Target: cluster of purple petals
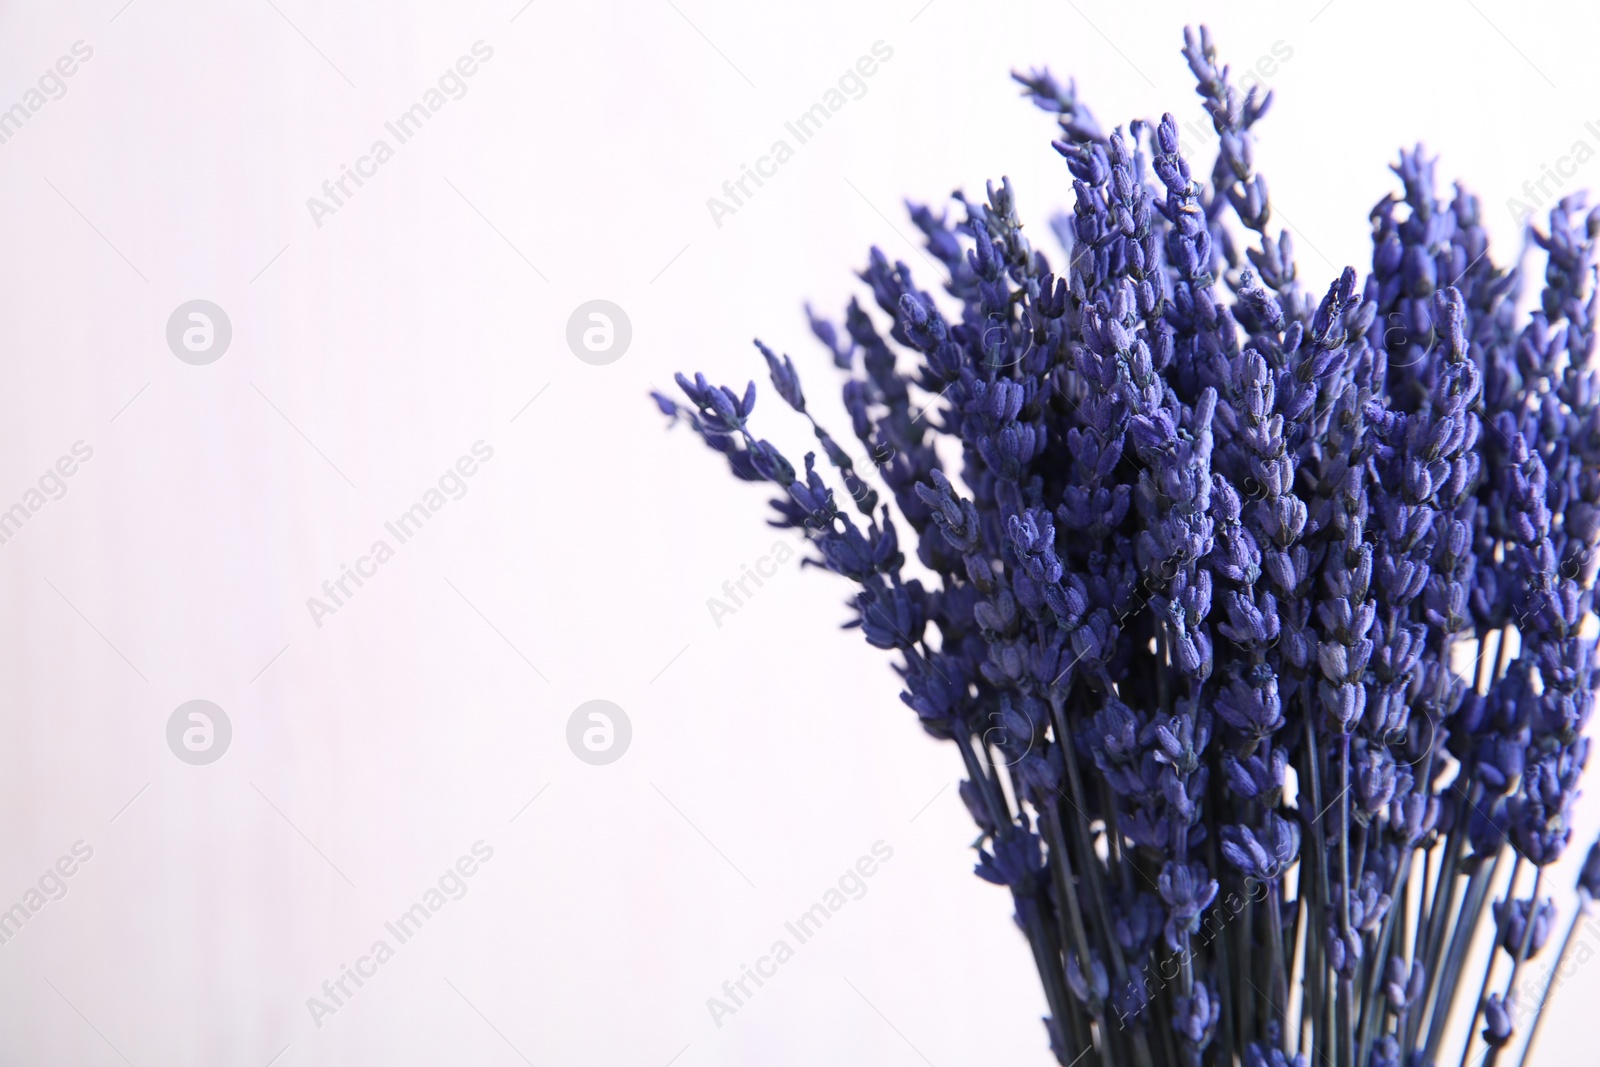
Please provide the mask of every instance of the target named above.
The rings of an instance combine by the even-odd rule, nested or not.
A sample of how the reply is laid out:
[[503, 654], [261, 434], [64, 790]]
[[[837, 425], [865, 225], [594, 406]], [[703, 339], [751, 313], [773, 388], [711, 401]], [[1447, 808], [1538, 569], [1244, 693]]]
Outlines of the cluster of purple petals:
[[[1254, 130], [1272, 99], [1236, 89], [1203, 28], [1182, 50], [1220, 144], [1207, 179], [1182, 155], [1174, 118], [1104, 130], [1068, 84], [1044, 72], [1013, 75], [1035, 105], [1056, 116], [1073, 205], [1052, 227], [1064, 251], [1054, 262], [1025, 236], [1009, 180], [945, 207], [906, 205], [940, 274], [935, 293], [875, 247], [858, 276], [871, 295], [834, 319], [807, 311], [811, 329], [841, 373], [850, 437], [834, 438], [810, 411], [793, 361], [757, 341], [776, 395], [803, 419], [819, 447], [796, 465], [750, 427], [756, 394], [677, 376], [686, 402], [655, 394], [662, 413], [685, 423], [743, 479], [776, 486], [772, 523], [808, 536], [820, 564], [853, 582], [852, 621], [871, 645], [895, 653], [905, 702], [929, 734], [958, 746], [966, 773], [959, 792], [979, 829], [977, 875], [1008, 890], [1046, 992], [1050, 1044], [1063, 1064], [1093, 1049], [1100, 1064], [1371, 1065], [1433, 1063], [1456, 1000], [1473, 992], [1455, 978], [1481, 919], [1515, 968], [1545, 944], [1555, 917], [1538, 880], [1567, 847], [1596, 685], [1593, 588], [1600, 557], [1600, 373], [1595, 361], [1597, 211], [1569, 197], [1532, 234], [1547, 262], [1538, 309], [1520, 326], [1513, 309], [1523, 276], [1491, 256], [1477, 200], [1458, 186], [1443, 200], [1420, 146], [1392, 167], [1402, 188], [1373, 208], [1371, 273], [1346, 268], [1324, 291], [1302, 289], [1289, 232], [1274, 232], [1267, 182], [1254, 168]], [[1480, 1004], [1491, 1050], [1509, 1040], [1511, 1012], [1487, 979]], [[1599, 859], [1584, 869], [1588, 895], [1600, 890]], [[1509, 867], [1505, 900], [1490, 902], [1492, 882]]]

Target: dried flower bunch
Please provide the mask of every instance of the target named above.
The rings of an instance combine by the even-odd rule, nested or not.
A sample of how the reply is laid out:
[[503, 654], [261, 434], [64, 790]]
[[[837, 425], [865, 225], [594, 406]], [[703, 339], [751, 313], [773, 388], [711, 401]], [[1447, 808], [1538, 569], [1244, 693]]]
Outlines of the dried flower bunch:
[[[873, 646], [898, 653], [904, 700], [932, 736], [955, 742], [966, 768], [960, 794], [980, 829], [978, 876], [1009, 889], [1047, 996], [1049, 1041], [1061, 1064], [1390, 1067], [1440, 1063], [1454, 1005], [1473, 1013], [1461, 1062], [1482, 1046], [1492, 1065], [1536, 1006], [1513, 1001], [1517, 973], [1549, 937], [1555, 909], [1539, 896], [1545, 871], [1566, 849], [1596, 684], [1592, 612], [1600, 533], [1600, 371], [1595, 367], [1597, 210], [1568, 197], [1531, 236], [1547, 258], [1539, 307], [1517, 325], [1518, 267], [1491, 259], [1477, 200], [1459, 187], [1444, 201], [1420, 147], [1393, 165], [1404, 189], [1372, 209], [1373, 265], [1363, 285], [1348, 267], [1320, 299], [1300, 288], [1289, 233], [1271, 236], [1267, 181], [1253, 169], [1252, 131], [1272, 100], [1236, 90], [1203, 28], [1183, 49], [1221, 143], [1208, 183], [1194, 178], [1171, 117], [1104, 133], [1075, 93], [1045, 72], [1013, 75], [1036, 105], [1057, 116], [1075, 203], [1053, 226], [1068, 254], [1059, 273], [1024, 235], [1007, 180], [955, 220], [922, 205], [909, 210], [945, 275], [938, 300], [874, 247], [862, 272], [882, 317], [851, 301], [841, 329], [813, 315], [810, 326], [846, 377], [842, 396], [871, 473], [811, 416], [793, 362], [757, 341], [779, 398], [809, 421], [843, 498], [807, 454], [803, 474], [749, 426], [756, 395], [677, 376], [688, 406], [657, 394], [661, 411], [686, 423], [744, 479], [777, 485], [775, 525], [804, 531], [826, 567], [856, 583], [853, 623]], [[1476, 930], [1498, 934], [1481, 986], [1461, 974]], [[1581, 900], [1600, 894], [1600, 850], [1585, 868]], [[901, 524], [917, 535], [915, 563], [900, 550]]]

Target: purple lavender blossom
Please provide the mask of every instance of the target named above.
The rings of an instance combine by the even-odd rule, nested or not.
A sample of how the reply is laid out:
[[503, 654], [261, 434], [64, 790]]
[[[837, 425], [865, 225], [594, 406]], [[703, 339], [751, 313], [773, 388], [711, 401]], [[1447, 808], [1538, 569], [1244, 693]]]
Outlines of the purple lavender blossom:
[[[1239, 90], [1205, 29], [1185, 33], [1183, 53], [1220, 144], [1208, 171], [1183, 157], [1175, 118], [1102, 127], [1071, 84], [1042, 71], [1012, 75], [1032, 102], [1056, 118], [1072, 208], [1051, 224], [1065, 252], [1057, 266], [1027, 239], [1008, 179], [946, 206], [906, 205], [941, 276], [932, 291], [875, 247], [859, 275], [871, 304], [852, 299], [838, 321], [805, 309], [808, 327], [841, 373], [850, 435], [833, 437], [810, 408], [795, 360], [757, 341], [774, 391], [818, 444], [797, 466], [750, 428], [757, 393], [677, 376], [688, 405], [656, 394], [658, 408], [720, 454], [738, 479], [774, 485], [774, 524], [803, 533], [821, 565], [852, 582], [850, 626], [895, 657], [904, 701], [930, 736], [955, 743], [966, 774], [958, 792], [978, 828], [976, 874], [1008, 892], [1046, 994], [1048, 1043], [1062, 1064], [1408, 1067], [1441, 1059], [1474, 933], [1490, 922], [1512, 973], [1499, 987], [1492, 966], [1471, 1006], [1465, 1061], [1481, 1039], [1491, 1065], [1513, 1038], [1516, 970], [1548, 941], [1558, 917], [1538, 886], [1568, 845], [1600, 669], [1591, 632], [1600, 551], [1600, 368], [1595, 365], [1599, 210], [1569, 196], [1531, 236], [1547, 262], [1538, 309], [1521, 325], [1513, 310], [1520, 274], [1492, 258], [1477, 199], [1458, 185], [1445, 200], [1421, 146], [1391, 167], [1401, 186], [1372, 209], [1372, 267], [1364, 280], [1348, 267], [1324, 289], [1303, 288], [1288, 231], [1274, 231], [1268, 180], [1255, 169], [1254, 133], [1273, 98]], [[1587, 898], [1600, 897], [1600, 844], [1579, 879]], [[1489, 892], [1508, 864], [1512, 889], [1496, 903]]]

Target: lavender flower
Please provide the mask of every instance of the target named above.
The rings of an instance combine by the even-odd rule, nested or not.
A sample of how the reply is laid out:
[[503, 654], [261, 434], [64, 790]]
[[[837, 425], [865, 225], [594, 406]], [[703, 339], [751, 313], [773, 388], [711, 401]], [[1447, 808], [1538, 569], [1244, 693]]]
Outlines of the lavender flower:
[[[1492, 259], [1478, 201], [1458, 184], [1447, 200], [1420, 145], [1392, 166], [1401, 187], [1373, 208], [1371, 272], [1344, 269], [1321, 293], [1302, 287], [1290, 234], [1272, 231], [1272, 202], [1253, 147], [1272, 95], [1239, 91], [1205, 29], [1185, 33], [1183, 53], [1220, 144], [1208, 171], [1183, 156], [1174, 118], [1102, 127], [1072, 85], [1041, 71], [1012, 75], [1030, 100], [1056, 119], [1072, 209], [1051, 223], [1065, 255], [1057, 266], [1028, 240], [1007, 178], [945, 206], [906, 205], [940, 277], [932, 291], [875, 247], [858, 276], [872, 296], [831, 320], [806, 307], [807, 325], [839, 372], [850, 435], [836, 438], [816, 419], [794, 360], [757, 341], [774, 391], [818, 444], [798, 467], [751, 429], [756, 393], [677, 376], [688, 405], [657, 394], [657, 407], [721, 455], [736, 478], [775, 486], [774, 523], [805, 535], [820, 565], [852, 583], [849, 626], [895, 658], [904, 701], [930, 736], [955, 743], [966, 774], [958, 792], [978, 828], [976, 874], [1008, 891], [1046, 994], [1048, 1043], [1060, 1061], [1155, 1067], [1243, 1062], [1248, 1067], [1398, 1067], [1440, 1060], [1473, 935], [1488, 920], [1512, 966], [1503, 988], [1485, 974], [1467, 1029], [1494, 1060], [1512, 1040], [1516, 970], [1548, 941], [1557, 917], [1538, 886], [1568, 844], [1600, 671], [1590, 633], [1600, 552], [1600, 371], [1595, 361], [1599, 211], [1570, 196], [1532, 236], [1547, 262], [1537, 311], [1520, 325], [1513, 300], [1522, 276]], [[1586, 900], [1600, 895], [1600, 845], [1579, 879]], [[1497, 903], [1488, 894], [1509, 858], [1512, 889]]]
[[[1498, 944], [1508, 952], [1514, 955], [1522, 951], [1522, 946], [1526, 941], [1528, 954], [1537, 953], [1546, 943], [1556, 912], [1553, 902], [1547, 899], [1535, 909], [1531, 900], [1501, 901], [1495, 905], [1494, 914], [1498, 935]], [[1532, 931], [1528, 929], [1530, 911], [1534, 915]]]

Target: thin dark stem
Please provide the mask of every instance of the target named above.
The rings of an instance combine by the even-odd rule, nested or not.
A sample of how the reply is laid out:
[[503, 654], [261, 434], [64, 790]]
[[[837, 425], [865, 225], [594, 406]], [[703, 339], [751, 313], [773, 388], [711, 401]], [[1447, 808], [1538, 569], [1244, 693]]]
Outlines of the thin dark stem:
[[1262, 1028], [1257, 1016], [1257, 1003], [1260, 998], [1255, 980], [1259, 975], [1252, 977], [1254, 955], [1251, 951], [1254, 941], [1254, 932], [1257, 921], [1256, 902], [1247, 897], [1238, 925], [1238, 944], [1237, 1013], [1239, 1017], [1239, 1031], [1245, 1041], [1253, 1040]]
[[[1460, 1067], [1466, 1067], [1473, 1044], [1478, 1017], [1483, 1011], [1497, 961], [1499, 944], [1495, 942], [1490, 944], [1489, 953], [1479, 994], [1476, 999], [1474, 1011], [1468, 1022], [1463, 1047]], [[1519, 851], [1514, 861], [1506, 893], [1506, 899], [1508, 906], [1515, 896], [1517, 881], [1523, 859]], [[1530, 932], [1532, 927], [1532, 915], [1528, 925]]]
[[[1341, 792], [1340, 796], [1341, 820], [1339, 841], [1342, 891], [1341, 896], [1341, 932], [1346, 942], [1345, 952], [1348, 956], [1351, 930], [1350, 911], [1351, 882], [1349, 828], [1350, 820], [1350, 760], [1351, 736], [1347, 730], [1341, 737]], [[1340, 1030], [1339, 1067], [1353, 1067], [1354, 1021], [1352, 1006], [1353, 987], [1350, 977], [1340, 976], [1339, 984], [1338, 1023]]]
[[1158, 621], [1155, 627], [1155, 635], [1157, 643], [1155, 668], [1156, 672], [1158, 702], [1164, 714], [1170, 714], [1171, 704], [1166, 664], [1167, 654], [1167, 641], [1165, 627]]
[[[1132, 896], [1131, 871], [1132, 859], [1123, 853], [1115, 798], [1103, 777], [1100, 782], [1102, 802], [1106, 822], [1105, 831], [1108, 848], [1108, 859], [1118, 873], [1123, 897], [1130, 900]], [[1131, 1038], [1135, 1067], [1154, 1067], [1145, 1024], [1136, 1020]], [[1118, 942], [1109, 926], [1106, 934], [1112, 948], [1114, 969], [1126, 989], [1129, 973]]]
[[1362, 1009], [1361, 1022], [1358, 1028], [1361, 1036], [1360, 1052], [1357, 1060], [1358, 1064], [1366, 1064], [1383, 1018], [1385, 1001], [1380, 994], [1380, 988], [1388, 956], [1388, 949], [1397, 921], [1397, 916], [1403, 914], [1406, 905], [1400, 899], [1401, 890], [1408, 884], [1409, 864], [1401, 864], [1390, 888], [1391, 905], [1382, 922], [1376, 943], [1377, 949], [1369, 961], [1369, 975]]
[[[1457, 824], [1447, 836], [1430, 908], [1430, 928], [1425, 959], [1428, 992], [1424, 995], [1424, 1001], [1413, 1014], [1411, 1025], [1413, 1032], [1408, 1039], [1408, 1047], [1415, 1042], [1429, 1007], [1439, 995], [1447, 976], [1440, 973], [1439, 966], [1447, 941], [1452, 934], [1451, 920], [1460, 914], [1457, 910], [1458, 868], [1467, 843], [1462, 826], [1464, 819], [1458, 819]], [[1467, 798], [1468, 805], [1475, 804], [1480, 788], [1475, 782]], [[1449, 979], [1453, 986], [1454, 976], [1450, 974]]]
[[[1046, 809], [1041, 815], [1054, 856], [1049, 864], [1058, 895], [1066, 908], [1068, 924], [1079, 966], [1086, 976], [1090, 973], [1092, 957], [1078, 901], [1078, 893], [1072, 883], [1070, 860], [1057, 815]], [[1111, 1067], [1115, 1061], [1105, 1056], [1109, 1033], [1105, 1020], [1104, 1005], [1099, 1005], [1091, 1008], [1090, 1012], [1099, 1030], [1102, 1046], [1102, 1062]]]
[[1124, 853], [1116, 800], [1106, 780], [1103, 776], [1099, 781], [1103, 809], [1105, 813], [1108, 860], [1112, 869], [1117, 872], [1122, 895], [1126, 900], [1133, 897], [1131, 862]]
[[[1333, 1034], [1327, 1025], [1332, 997], [1326, 961], [1325, 926], [1319, 917], [1329, 900], [1330, 888], [1327, 867], [1327, 850], [1323, 820], [1319, 818], [1310, 819], [1315, 845], [1315, 877], [1312, 883], [1316, 911], [1308, 911], [1308, 954], [1307, 973], [1316, 972], [1317, 1003], [1313, 1021], [1313, 1048], [1325, 1050]], [[1310, 717], [1309, 697], [1302, 702], [1306, 717], [1304, 725], [1307, 748], [1307, 765], [1310, 782], [1313, 812], [1321, 812], [1324, 806], [1322, 798], [1320, 758], [1317, 746], [1317, 730]]]
[[1048, 842], [1054, 853], [1049, 866], [1067, 925], [1066, 929], [1071, 938], [1071, 947], [1087, 971], [1090, 951], [1070, 859], [1057, 814], [1047, 808], [1041, 814]]
[[[1431, 848], [1422, 853], [1422, 884], [1417, 888], [1419, 900], [1416, 909], [1416, 944], [1411, 945], [1411, 960], [1427, 960], [1430, 929], [1428, 908], [1430, 904], [1438, 904], [1438, 893], [1443, 884], [1434, 882], [1434, 854], [1437, 849]], [[1411, 1041], [1411, 1036], [1406, 1027], [1400, 1027], [1401, 1041]]]
[[[975, 750], [980, 755], [989, 780], [993, 781], [995, 790], [1000, 794], [1001, 802], [1006, 811], [1010, 812], [1010, 805], [1005, 796], [1002, 776], [994, 756], [993, 748], [985, 736], [987, 730], [979, 734], [979, 743]], [[1022, 812], [1022, 793], [1015, 788], [1017, 771], [1014, 766], [1006, 767], [1013, 779], [1013, 794], [1017, 800], [1018, 813]]]
[[1218, 976], [1217, 989], [1221, 1004], [1219, 1029], [1223, 1048], [1230, 1049], [1237, 1047], [1244, 1031], [1239, 1028], [1240, 1003], [1243, 999], [1230, 984], [1227, 976], [1243, 974], [1246, 964], [1242, 960], [1236, 963], [1230, 959], [1228, 944], [1232, 931], [1224, 929], [1214, 938], [1217, 954], [1216, 963]]
[[1329, 1064], [1333, 1063], [1338, 1054], [1337, 994], [1333, 972], [1329, 969], [1325, 983], [1325, 994], [1322, 1016], [1322, 1021], [1328, 1044], [1323, 1048], [1332, 1050], [1333, 1057], [1324, 1056]]
[[1168, 1006], [1169, 998], [1162, 996], [1154, 996], [1151, 1002], [1156, 1024], [1156, 1032], [1160, 1038], [1166, 1064], [1175, 1065], [1180, 1062], [1178, 1054], [1177, 1043]]
[[[1428, 909], [1431, 901], [1437, 901], [1437, 887], [1432, 884], [1434, 849], [1425, 849], [1423, 853], [1423, 872], [1421, 881], [1417, 889], [1419, 901], [1417, 928], [1411, 956], [1413, 960], [1426, 960], [1427, 934], [1430, 927]], [[1406, 1027], [1402, 1026], [1400, 1030], [1403, 1040], [1407, 1038]]]
[[[1054, 726], [1066, 769], [1071, 796], [1070, 802], [1074, 810], [1072, 818], [1081, 865], [1088, 885], [1094, 920], [1100, 924], [1100, 928], [1109, 933], [1112, 921], [1100, 873], [1100, 861], [1093, 848], [1093, 841], [1087, 818], [1085, 794], [1072, 735], [1067, 725], [1062, 697], [1052, 692], [1050, 701]], [[1115, 938], [1106, 937], [1118, 980], [1126, 980], [1126, 966]]]
[[1338, 1062], [1343, 1067], [1353, 1067], [1355, 1038], [1354, 981], [1351, 976], [1341, 975], [1338, 978], [1337, 1026], [1339, 1031]]
[[[1272, 931], [1263, 931], [1268, 938], [1262, 966], [1266, 992], [1264, 998], [1270, 1006], [1270, 1018], [1278, 1027], [1278, 1040], [1273, 1041], [1264, 1027], [1261, 1037], [1267, 1048], [1277, 1048], [1289, 1056], [1293, 1054], [1295, 1038], [1290, 1025], [1291, 1010], [1290, 993], [1294, 963], [1294, 945], [1292, 941], [1285, 942], [1282, 920], [1284, 902], [1276, 894], [1268, 898], [1262, 919], [1263, 924], [1276, 924], [1278, 946], [1274, 948]], [[1283, 957], [1281, 963], [1273, 957]]]
[[1509, 660], [1510, 650], [1509, 634], [1506, 628], [1502, 628], [1499, 632], [1500, 636], [1498, 651], [1494, 673], [1491, 678], [1491, 683], [1495, 680], [1504, 677]]
[[1504, 640], [1503, 631], [1497, 629], [1484, 636], [1483, 640], [1484, 644], [1480, 649], [1478, 660], [1478, 675], [1474, 687], [1481, 693], [1486, 693], [1488, 685], [1493, 681], [1493, 677], [1484, 678], [1485, 670], [1497, 661], [1497, 653], [1487, 655], [1489, 638], [1493, 637], [1499, 642]]
[[1429, 1026], [1428, 1040], [1422, 1062], [1433, 1062], [1444, 1037], [1453, 1006], [1455, 990], [1483, 903], [1498, 871], [1503, 855], [1503, 848], [1486, 870], [1481, 866], [1471, 875], [1464, 900], [1451, 935], [1444, 966], [1438, 973], [1438, 985]]
[[1284, 1024], [1280, 1046], [1287, 1054], [1291, 1049], [1291, 1039], [1287, 1031], [1287, 1016], [1289, 996], [1289, 970], [1293, 961], [1285, 959], [1282, 916], [1279, 886], [1274, 883], [1270, 888], [1270, 913], [1268, 918], [1272, 925], [1271, 947], [1272, 951], [1271, 970], [1271, 991], [1275, 1018], [1282, 1017]]
[[964, 725], [953, 731], [969, 776], [978, 787], [995, 825], [1002, 830], [1009, 830], [1013, 824], [1008, 804], [997, 783], [989, 777], [974, 751], [968, 732]]
[[[1103, 882], [1099, 857], [1095, 852], [1086, 812], [1086, 800], [1072, 736], [1067, 724], [1062, 696], [1052, 691], [1050, 700], [1054, 726], [1067, 770], [1071, 799], [1075, 814], [1074, 822], [1082, 868], [1086, 874], [1096, 918], [1105, 934], [1104, 940], [1112, 962], [1114, 976], [1121, 988], [1128, 982], [1128, 971], [1120, 944], [1111, 933], [1113, 921]], [[1151, 1061], [1147, 1042], [1142, 1027], [1136, 1027], [1133, 1038], [1136, 1067], [1150, 1067]], [[1082, 966], [1089, 967], [1089, 957], [1085, 954]], [[1114, 855], [1108, 842], [1108, 857]]]
[[[1535, 920], [1538, 908], [1538, 895], [1542, 884], [1543, 868], [1537, 866], [1530, 897], [1530, 907], [1523, 937], [1513, 958], [1511, 971], [1508, 977], [1502, 1002], [1509, 1014], [1516, 992], [1516, 981], [1518, 973], [1530, 950], [1535, 927]], [[1504, 1045], [1491, 1048], [1484, 1067], [1494, 1067]], [[1509, 916], [1515, 900], [1508, 890], [1506, 905]]]
[[[1079, 1058], [1092, 1048], [1092, 1039], [1083, 1032], [1082, 1015], [1066, 990], [1058, 955], [1051, 946], [1051, 940], [1044, 928], [1042, 914], [1038, 909], [1032, 909], [1025, 926], [1052, 1015], [1057, 1021], [1058, 1027], [1069, 1024], [1080, 1047], [1078, 1054]], [[1059, 1063], [1069, 1066], [1077, 1061], [1068, 1057], [1069, 1049], [1064, 1049], [1056, 1055]]]
[[[1311, 965], [1311, 949], [1307, 917], [1309, 900], [1303, 887], [1297, 894], [1294, 942], [1301, 960], [1299, 989], [1300, 1001], [1293, 1049], [1285, 1042], [1285, 1052], [1306, 1056], [1308, 1052], [1307, 1043], [1308, 1012], [1315, 999], [1314, 990], [1315, 974]], [[1303, 865], [1301, 871], [1303, 876], [1306, 869]]]
[[[1075, 1006], [1067, 995], [1058, 954], [1037, 910], [1019, 907], [1018, 914], [1028, 916], [1024, 926], [1045, 990], [1048, 1005], [1058, 1025], [1072, 1025], [1076, 1034], [1081, 1034], [1081, 1028], [1077, 1026]], [[1015, 826], [1005, 798], [995, 782], [988, 777], [975, 752], [968, 731], [962, 726], [953, 732], [970, 779], [977, 784], [994, 823], [1000, 832], [1015, 832]], [[1064, 1064], [1072, 1061], [1057, 1056]], [[1059, 959], [1052, 964], [1052, 955]]]
[[1580, 901], [1564, 936], [1547, 981], [1541, 993], [1539, 1002], [1530, 1026], [1528, 1037], [1518, 1061], [1518, 1067], [1526, 1067], [1544, 1016], [1544, 1010], [1554, 989], [1561, 980], [1560, 971], [1570, 947], [1580, 920], [1583, 916], [1587, 903], [1587, 897], [1580, 892]]

